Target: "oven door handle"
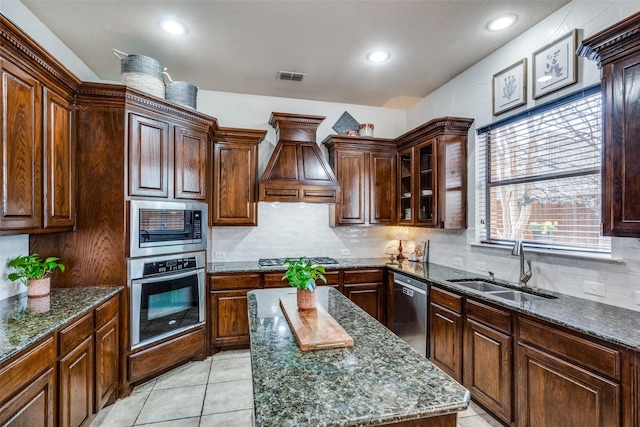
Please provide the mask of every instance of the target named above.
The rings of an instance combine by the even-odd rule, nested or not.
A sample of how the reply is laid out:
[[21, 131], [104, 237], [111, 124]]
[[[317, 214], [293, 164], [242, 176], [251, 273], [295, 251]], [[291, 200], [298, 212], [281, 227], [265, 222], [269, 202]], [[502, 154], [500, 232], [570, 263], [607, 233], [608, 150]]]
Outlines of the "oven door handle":
[[156, 275], [151, 277], [136, 279], [132, 279], [131, 282], [134, 283], [144, 284], [154, 282], [165, 281], [179, 279], [197, 274], [201, 271], [204, 271], [204, 267], [199, 269], [194, 269], [186, 271], [181, 271], [178, 273], [173, 272], [169, 272], [165, 274], [160, 275]]

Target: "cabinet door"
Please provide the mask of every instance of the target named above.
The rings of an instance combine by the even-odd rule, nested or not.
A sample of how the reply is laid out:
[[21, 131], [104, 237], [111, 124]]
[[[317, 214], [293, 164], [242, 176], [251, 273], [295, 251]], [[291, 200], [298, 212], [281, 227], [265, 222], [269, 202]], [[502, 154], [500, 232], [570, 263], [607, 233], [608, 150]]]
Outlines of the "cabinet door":
[[603, 235], [640, 237], [640, 184], [637, 178], [640, 174], [640, 104], [638, 100], [640, 96], [640, 55], [636, 54], [629, 58], [608, 65], [603, 68], [603, 88], [604, 98], [603, 113], [605, 134], [604, 139], [602, 182], [603, 193], [602, 201]]
[[166, 199], [169, 195], [169, 181], [168, 177], [169, 169], [169, 125], [164, 122], [130, 113], [129, 121], [129, 195], [136, 196], [162, 197]]
[[249, 345], [249, 334], [248, 311], [247, 294], [248, 290], [233, 290], [235, 291], [213, 292], [210, 295], [211, 301], [211, 346], [218, 347], [232, 345]]
[[12, 427], [30, 427], [35, 426], [50, 427], [54, 427], [55, 377], [55, 372], [53, 368], [49, 368], [35, 379], [25, 388], [9, 401], [0, 407], [0, 425]]
[[384, 308], [385, 304], [384, 293], [384, 285], [381, 281], [377, 283], [344, 284], [344, 294], [353, 302], [381, 323], [385, 323], [384, 314]]
[[414, 192], [414, 162], [413, 147], [400, 152], [398, 156], [398, 205], [398, 223], [401, 225], [416, 225], [413, 198]]
[[437, 225], [437, 206], [436, 171], [437, 164], [436, 159], [437, 137], [415, 147], [417, 168], [416, 177], [416, 192], [414, 196], [417, 201], [417, 217], [416, 224], [420, 225], [431, 226]]
[[438, 206], [436, 226], [446, 229], [463, 229], [467, 227], [467, 191], [466, 187], [467, 177], [467, 137], [458, 135], [445, 135], [437, 139], [437, 170]]
[[620, 426], [620, 386], [590, 371], [522, 343], [517, 344], [516, 381], [517, 425], [531, 427], [560, 426], [575, 427], [590, 426], [607, 427]]
[[41, 227], [42, 206], [41, 159], [42, 148], [41, 119], [41, 85], [35, 78], [14, 65], [4, 62], [0, 62], [1, 67], [0, 102], [2, 110], [0, 137], [0, 163], [3, 167], [3, 171], [0, 175], [0, 187], [2, 207], [2, 213], [0, 217], [0, 230], [21, 229], [32, 229]]
[[226, 143], [215, 143], [214, 158], [213, 193], [213, 225], [240, 225], [257, 226], [256, 178], [257, 145]]
[[44, 167], [43, 176], [45, 209], [44, 210], [44, 228], [57, 227], [72, 227], [75, 223], [74, 156], [74, 107], [70, 102], [50, 90], [45, 89], [45, 103], [44, 126], [45, 131], [44, 154]]
[[464, 386], [470, 390], [473, 398], [482, 404], [507, 423], [511, 423], [512, 375], [512, 337], [468, 318], [464, 330]]
[[430, 360], [458, 382], [462, 382], [462, 355], [463, 333], [463, 321], [461, 315], [434, 303], [430, 303], [429, 329], [430, 331]]
[[119, 330], [117, 317], [113, 317], [96, 330], [95, 337], [95, 385], [96, 395], [95, 403], [96, 411], [98, 411], [108, 403], [115, 400], [117, 396], [119, 359]]
[[368, 175], [369, 195], [369, 223], [391, 225], [396, 222], [396, 196], [396, 155], [392, 153], [380, 153], [372, 152], [369, 156], [369, 171]]
[[366, 168], [367, 154], [362, 151], [346, 151], [342, 150], [338, 152], [335, 165], [336, 171], [336, 176], [341, 188], [339, 203], [336, 205], [337, 216], [336, 220], [338, 225], [355, 224], [366, 224], [365, 214], [366, 198], [366, 179], [367, 181]]
[[206, 196], [205, 188], [207, 159], [206, 158], [208, 139], [207, 133], [188, 130], [177, 126], [174, 131], [174, 148], [175, 156], [174, 165], [175, 199], [189, 199], [204, 200]]
[[60, 383], [59, 388], [59, 425], [63, 427], [72, 427], [88, 425], [93, 413], [94, 391], [94, 377], [93, 338], [90, 336], [68, 354], [60, 359], [59, 366]]

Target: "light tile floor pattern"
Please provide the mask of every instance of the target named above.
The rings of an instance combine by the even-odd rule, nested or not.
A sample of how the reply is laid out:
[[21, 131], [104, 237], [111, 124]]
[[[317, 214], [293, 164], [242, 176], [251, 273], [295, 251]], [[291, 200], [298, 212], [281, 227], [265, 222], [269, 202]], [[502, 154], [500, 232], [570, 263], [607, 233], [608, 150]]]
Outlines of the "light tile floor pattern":
[[[131, 395], [102, 410], [93, 421], [90, 427], [124, 427], [141, 426], [170, 427], [253, 427], [253, 401], [250, 357], [248, 349], [221, 352], [200, 362], [192, 362], [177, 368], [155, 379], [136, 387]], [[458, 414], [458, 427], [497, 427], [502, 426], [474, 403], [467, 410]]]

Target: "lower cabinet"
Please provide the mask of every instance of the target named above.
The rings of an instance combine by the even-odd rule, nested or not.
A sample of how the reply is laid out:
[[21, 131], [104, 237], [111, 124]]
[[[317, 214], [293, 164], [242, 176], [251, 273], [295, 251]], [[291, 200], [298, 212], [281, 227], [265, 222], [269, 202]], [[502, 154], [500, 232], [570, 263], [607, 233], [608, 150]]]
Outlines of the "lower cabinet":
[[345, 270], [343, 278], [343, 294], [370, 315], [380, 322], [384, 324], [386, 319], [385, 313], [386, 303], [386, 289], [384, 281], [385, 276], [384, 269], [372, 268], [374, 269], [363, 269]]
[[74, 427], [88, 425], [93, 414], [94, 390], [93, 338], [90, 334], [68, 354], [61, 358], [59, 364], [59, 406], [58, 410], [59, 416], [59, 426], [68, 427]]
[[465, 302], [466, 318], [464, 323], [463, 374], [463, 385], [470, 390], [475, 400], [479, 402], [507, 424], [512, 422], [512, 396], [513, 367], [512, 356], [513, 352], [512, 323], [511, 314], [503, 310], [468, 299]]
[[113, 298], [96, 309], [95, 314], [95, 410], [97, 412], [105, 406], [114, 402], [118, 396], [119, 372], [120, 351], [119, 340], [119, 307], [117, 298]]
[[430, 298], [429, 330], [430, 336], [429, 344], [431, 361], [453, 378], [462, 384], [462, 372], [463, 318], [461, 313], [462, 305], [462, 297], [431, 285]]

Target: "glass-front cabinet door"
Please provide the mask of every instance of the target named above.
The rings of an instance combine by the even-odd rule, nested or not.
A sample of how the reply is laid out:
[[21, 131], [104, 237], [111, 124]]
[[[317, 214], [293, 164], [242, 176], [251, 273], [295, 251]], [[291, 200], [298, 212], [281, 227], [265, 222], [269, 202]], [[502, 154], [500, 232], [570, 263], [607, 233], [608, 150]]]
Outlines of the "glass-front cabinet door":
[[432, 139], [425, 143], [415, 147], [417, 158], [418, 167], [417, 176], [417, 186], [415, 194], [417, 202], [416, 223], [423, 225], [436, 225], [436, 187], [435, 183], [436, 177], [436, 143], [437, 139]]
[[410, 225], [415, 224], [413, 196], [414, 182], [414, 176], [413, 147], [399, 152], [399, 182], [398, 186], [399, 202], [398, 206], [399, 210], [398, 214], [399, 224]]

